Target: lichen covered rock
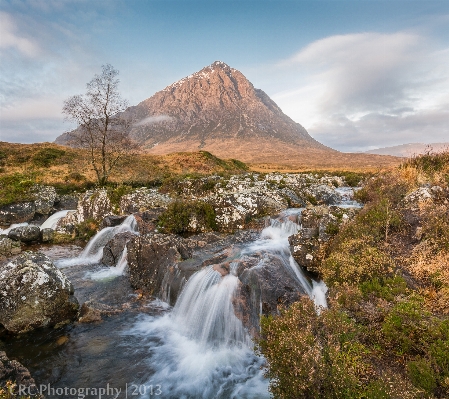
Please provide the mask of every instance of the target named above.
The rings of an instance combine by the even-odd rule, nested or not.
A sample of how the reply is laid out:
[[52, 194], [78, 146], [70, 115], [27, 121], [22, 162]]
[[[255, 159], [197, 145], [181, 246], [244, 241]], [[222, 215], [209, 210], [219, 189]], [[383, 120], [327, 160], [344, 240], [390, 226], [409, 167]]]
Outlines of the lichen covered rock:
[[40, 240], [40, 228], [37, 226], [29, 225], [27, 226], [22, 226], [11, 229], [8, 234], [9, 238], [15, 241], [21, 241], [27, 243]]
[[142, 212], [153, 208], [166, 207], [172, 200], [170, 196], [160, 193], [159, 193], [157, 189], [151, 189], [143, 187], [135, 190], [131, 193], [123, 196], [120, 201], [120, 212], [123, 214], [128, 214], [138, 212]]
[[79, 305], [77, 299], [73, 296], [74, 291], [71, 283], [63, 273], [52, 262], [47, 256], [41, 253], [25, 252], [14, 259], [0, 265], [0, 323], [10, 332], [17, 333], [29, 331], [39, 327], [52, 326], [73, 320], [77, 315]]

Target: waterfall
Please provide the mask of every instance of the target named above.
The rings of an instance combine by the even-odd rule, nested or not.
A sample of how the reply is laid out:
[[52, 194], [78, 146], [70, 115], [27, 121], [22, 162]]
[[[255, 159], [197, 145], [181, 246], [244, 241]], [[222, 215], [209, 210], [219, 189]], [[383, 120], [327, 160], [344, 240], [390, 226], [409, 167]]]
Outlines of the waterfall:
[[239, 278], [231, 273], [224, 277], [211, 266], [208, 266], [195, 274], [190, 278], [178, 299], [172, 313], [174, 320], [182, 326], [187, 336], [205, 345], [216, 346], [236, 346], [249, 343], [249, 337], [241, 322], [235, 315], [232, 301], [235, 290], [239, 283]]
[[102, 257], [104, 246], [117, 234], [125, 232], [131, 232], [138, 235], [138, 229], [136, 221], [133, 215], [129, 215], [119, 226], [111, 227], [106, 227], [99, 231], [96, 235], [92, 237], [82, 252], [77, 258], [71, 259], [67, 259], [57, 262], [57, 266], [61, 268], [75, 265], [99, 263]]
[[109, 267], [105, 268], [101, 268], [100, 270], [94, 272], [90, 272], [86, 273], [85, 277], [94, 280], [109, 280], [118, 276], [124, 275], [127, 265], [128, 267], [127, 258], [127, 249], [126, 244], [119, 259], [116, 266]]
[[64, 210], [57, 212], [52, 215], [47, 219], [44, 222], [40, 227], [41, 230], [48, 228], [55, 230], [56, 227], [59, 220], [64, 217], [67, 216], [68, 212], [74, 212], [74, 210]]
[[4, 229], [5, 230], [0, 229], [0, 235], [8, 235], [9, 232], [13, 229], [19, 227], [26, 226], [30, 225], [29, 224], [25, 222], [23, 223], [19, 223], [10, 225], [8, 228]]

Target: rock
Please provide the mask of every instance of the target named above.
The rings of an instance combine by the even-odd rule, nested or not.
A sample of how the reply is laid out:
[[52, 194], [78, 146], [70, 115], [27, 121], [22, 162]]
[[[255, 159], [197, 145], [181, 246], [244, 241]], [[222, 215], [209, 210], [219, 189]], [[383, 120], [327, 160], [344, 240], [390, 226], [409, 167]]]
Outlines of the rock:
[[146, 234], [152, 232], [157, 228], [158, 222], [160, 215], [164, 212], [165, 208], [155, 208], [143, 212], [135, 213], [134, 215], [138, 226], [139, 234]]
[[40, 231], [40, 239], [42, 243], [50, 242], [53, 240], [55, 231], [53, 229], [49, 228], [45, 228]]
[[54, 209], [54, 205], [58, 198], [55, 188], [52, 186], [35, 185], [32, 190], [33, 195], [35, 199], [35, 212], [40, 215], [49, 215]]
[[310, 207], [302, 211], [301, 218], [302, 229], [296, 234], [289, 237], [290, 250], [294, 258], [299, 265], [311, 272], [318, 272], [317, 263], [319, 259], [318, 255], [321, 249], [323, 244], [339, 231], [340, 226], [354, 217], [358, 211], [356, 208], [347, 208], [343, 209], [335, 206], [317, 206]]
[[35, 214], [35, 202], [23, 202], [4, 206], [0, 208], [0, 225], [9, 225], [19, 223], [28, 222], [32, 220]]
[[32, 225], [26, 226], [21, 226], [10, 230], [8, 234], [9, 238], [16, 241], [21, 241], [27, 243], [35, 241], [39, 241], [40, 237], [40, 227]]
[[[19, 388], [24, 388], [26, 395], [35, 398], [41, 398], [41, 396], [35, 382], [27, 368], [25, 368], [22, 364], [15, 360], [10, 360], [4, 351], [0, 351], [0, 387], [6, 387], [7, 381], [12, 382], [16, 386], [13, 392], [16, 396], [19, 392]], [[11, 397], [7, 395], [6, 397]]]
[[154, 208], [166, 208], [169, 203], [173, 200], [167, 195], [159, 193], [157, 189], [139, 188], [129, 194], [122, 196], [120, 203], [120, 212], [123, 214], [129, 214], [137, 212], [142, 212]]
[[263, 258], [245, 259], [240, 260], [237, 273], [241, 283], [235, 296], [234, 307], [237, 315], [248, 329], [253, 336], [257, 336], [259, 332], [259, 327], [260, 313], [267, 315], [273, 315], [278, 313], [279, 306], [288, 306], [294, 302], [298, 301], [301, 296], [306, 294], [287, 263], [289, 258], [279, 257], [267, 253]]
[[47, 256], [41, 253], [25, 252], [9, 262], [0, 265], [0, 322], [9, 332], [18, 333], [29, 331], [39, 327], [52, 326], [72, 320], [77, 316], [79, 306], [77, 300], [73, 295], [73, 286], [67, 278], [52, 262]]
[[127, 215], [120, 216], [116, 215], [107, 215], [103, 220], [100, 225], [100, 229], [102, 229], [106, 227], [114, 227], [119, 225], [126, 219]]
[[133, 288], [138, 288], [151, 295], [156, 295], [161, 291], [162, 283], [165, 274], [168, 269], [175, 268], [176, 264], [182, 259], [179, 249], [182, 238], [172, 235], [156, 233], [150, 233], [142, 236], [136, 236], [127, 244], [128, 256], [128, 261], [129, 279]]
[[334, 188], [327, 185], [321, 184], [316, 185], [312, 185], [305, 190], [308, 195], [314, 197], [317, 203], [321, 203], [327, 205], [333, 205], [337, 204], [341, 201], [341, 197], [334, 189]]
[[102, 320], [101, 313], [98, 309], [91, 307], [89, 302], [85, 302], [81, 307], [80, 312], [80, 316], [78, 321], [81, 323], [87, 323], [98, 322]]
[[7, 237], [3, 236], [1, 237], [0, 238], [0, 261], [4, 259], [13, 255], [20, 254], [21, 250], [20, 242], [14, 241]]
[[58, 210], [72, 210], [76, 209], [78, 204], [79, 196], [78, 194], [66, 194], [60, 196], [56, 198], [55, 203], [54, 207]]
[[103, 251], [103, 256], [101, 262], [105, 265], [112, 266], [116, 265], [128, 241], [135, 237], [135, 233], [127, 232], [117, 234], [104, 246]]

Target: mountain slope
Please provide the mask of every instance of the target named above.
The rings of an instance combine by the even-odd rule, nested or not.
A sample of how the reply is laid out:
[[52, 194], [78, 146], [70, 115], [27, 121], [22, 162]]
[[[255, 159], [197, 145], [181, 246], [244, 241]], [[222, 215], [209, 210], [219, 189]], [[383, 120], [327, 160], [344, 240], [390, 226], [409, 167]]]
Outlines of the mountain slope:
[[365, 152], [369, 154], [390, 155], [400, 157], [409, 157], [421, 154], [428, 152], [440, 152], [449, 148], [449, 142], [444, 143], [433, 143], [429, 144], [419, 143], [412, 143], [394, 146], [388, 147], [379, 148], [371, 150]]
[[261, 90], [255, 88], [242, 73], [222, 62], [218, 61], [171, 85], [134, 107], [130, 107], [126, 112], [133, 122], [131, 133], [132, 137], [141, 143], [150, 153], [161, 154], [179, 151], [195, 151], [203, 149], [223, 157], [240, 159], [255, 162], [272, 162], [278, 160], [280, 155], [291, 159], [307, 150], [322, 152], [333, 151], [313, 139], [302, 126], [284, 114], [280, 108]]

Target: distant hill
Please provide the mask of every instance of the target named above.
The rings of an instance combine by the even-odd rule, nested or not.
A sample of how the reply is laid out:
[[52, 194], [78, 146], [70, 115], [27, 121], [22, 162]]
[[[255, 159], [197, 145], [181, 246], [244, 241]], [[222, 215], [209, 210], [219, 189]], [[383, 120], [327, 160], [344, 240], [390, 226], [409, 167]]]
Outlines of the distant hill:
[[434, 152], [438, 152], [449, 149], [449, 142], [444, 143], [434, 143], [430, 144], [418, 143], [412, 143], [394, 146], [375, 149], [374, 150], [366, 151], [366, 153], [370, 154], [389, 155], [399, 157], [410, 157], [414, 155], [422, 154], [429, 151]]

